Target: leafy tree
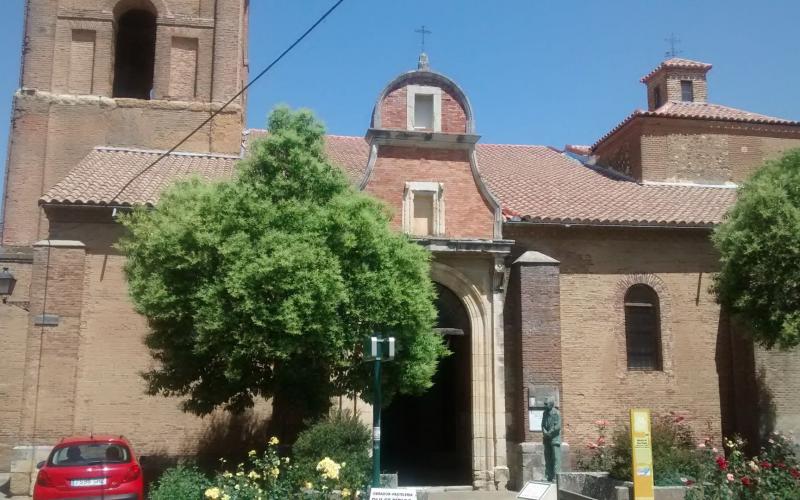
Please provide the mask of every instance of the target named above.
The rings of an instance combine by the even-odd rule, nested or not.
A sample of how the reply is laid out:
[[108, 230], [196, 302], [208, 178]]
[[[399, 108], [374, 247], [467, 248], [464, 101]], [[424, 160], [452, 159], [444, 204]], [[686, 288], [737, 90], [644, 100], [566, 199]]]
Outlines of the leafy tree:
[[[231, 181], [206, 183], [196, 179], [179, 183], [165, 192], [154, 210], [138, 208], [122, 220], [129, 232], [120, 245], [128, 258], [125, 271], [135, 308], [149, 319], [151, 330], [145, 341], [157, 363], [144, 375], [149, 393], [184, 397], [183, 410], [203, 415], [220, 406], [235, 413], [252, 406], [256, 397], [274, 397], [274, 420], [289, 428], [307, 418], [324, 414], [333, 396], [358, 392], [370, 396], [370, 364], [362, 362], [359, 346], [373, 332], [391, 332], [397, 339], [396, 360], [384, 366], [384, 389], [387, 401], [397, 392], [420, 393], [429, 387], [439, 359], [448, 352], [432, 329], [436, 317], [434, 288], [429, 278], [429, 252], [389, 228], [389, 213], [381, 203], [352, 189], [342, 172], [324, 157], [323, 127], [310, 112], [277, 108], [269, 117], [269, 136], [253, 144], [250, 156], [239, 164], [238, 173]], [[283, 435], [291, 437], [299, 427]]]
[[800, 345], [800, 150], [793, 150], [777, 160], [768, 162], [739, 190], [738, 199], [728, 218], [715, 232], [712, 239], [721, 256], [721, 269], [713, 283], [719, 301], [742, 320], [758, 343], [768, 348], [776, 346], [785, 350]]

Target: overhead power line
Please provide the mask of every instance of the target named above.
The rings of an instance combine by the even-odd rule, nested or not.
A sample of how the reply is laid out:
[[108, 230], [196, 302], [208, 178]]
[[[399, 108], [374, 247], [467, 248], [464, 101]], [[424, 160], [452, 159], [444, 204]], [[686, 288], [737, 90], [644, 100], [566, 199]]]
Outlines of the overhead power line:
[[270, 70], [290, 52], [333, 12], [345, 0], [338, 0], [314, 23], [266, 67], [252, 79], [237, 93], [227, 101], [218, 109], [170, 149], [162, 154], [146, 167], [135, 175], [127, 182], [123, 186], [114, 196], [111, 200], [113, 202], [138, 178], [176, 150], [218, 115], [227, 107], [247, 91], [250, 87]]

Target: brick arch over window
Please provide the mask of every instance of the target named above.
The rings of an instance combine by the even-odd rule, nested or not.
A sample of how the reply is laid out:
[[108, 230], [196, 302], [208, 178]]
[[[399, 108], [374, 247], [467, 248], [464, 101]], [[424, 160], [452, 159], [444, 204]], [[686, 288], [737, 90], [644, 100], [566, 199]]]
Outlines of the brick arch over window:
[[115, 5], [114, 10], [115, 21], [113, 97], [143, 99], [149, 99], [153, 87], [155, 63], [157, 20], [158, 13], [153, 4], [148, 0], [124, 0]]
[[[646, 375], [671, 378], [674, 374], [673, 369], [673, 356], [674, 340], [671, 327], [672, 309], [670, 293], [662, 279], [652, 274], [630, 274], [621, 279], [615, 288], [612, 304], [615, 321], [615, 335], [617, 350], [617, 375], [621, 378], [639, 375]], [[658, 310], [648, 317], [657, 321], [655, 346], [658, 350], [654, 369], [646, 369], [629, 365], [629, 353], [630, 345], [628, 337], [631, 325], [628, 320], [636, 321], [635, 317], [637, 306], [646, 309], [647, 300], [651, 302], [651, 307]], [[639, 327], [649, 327], [640, 323]], [[650, 324], [650, 329], [655, 326]], [[638, 306], [632, 304], [643, 304]]]

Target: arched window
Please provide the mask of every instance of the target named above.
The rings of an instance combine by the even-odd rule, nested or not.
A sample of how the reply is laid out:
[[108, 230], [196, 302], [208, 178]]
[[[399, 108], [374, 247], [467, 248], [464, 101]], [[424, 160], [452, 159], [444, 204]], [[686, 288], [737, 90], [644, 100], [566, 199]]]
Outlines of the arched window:
[[142, 99], [149, 99], [153, 87], [156, 35], [156, 15], [149, 10], [135, 8], [124, 12], [117, 19], [113, 91], [113, 97], [120, 97]]
[[661, 342], [661, 322], [658, 295], [654, 289], [644, 284], [635, 284], [628, 289], [624, 298], [627, 364], [629, 370], [636, 370], [657, 371], [662, 369]]

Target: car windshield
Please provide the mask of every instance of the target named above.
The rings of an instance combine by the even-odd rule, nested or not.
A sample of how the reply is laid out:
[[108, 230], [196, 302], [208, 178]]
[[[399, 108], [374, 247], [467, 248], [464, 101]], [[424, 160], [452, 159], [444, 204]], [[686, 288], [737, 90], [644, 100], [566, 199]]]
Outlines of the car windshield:
[[125, 463], [129, 462], [131, 457], [128, 448], [124, 445], [112, 443], [77, 443], [58, 447], [52, 452], [49, 462], [49, 466], [64, 466], [91, 465], [105, 463]]

